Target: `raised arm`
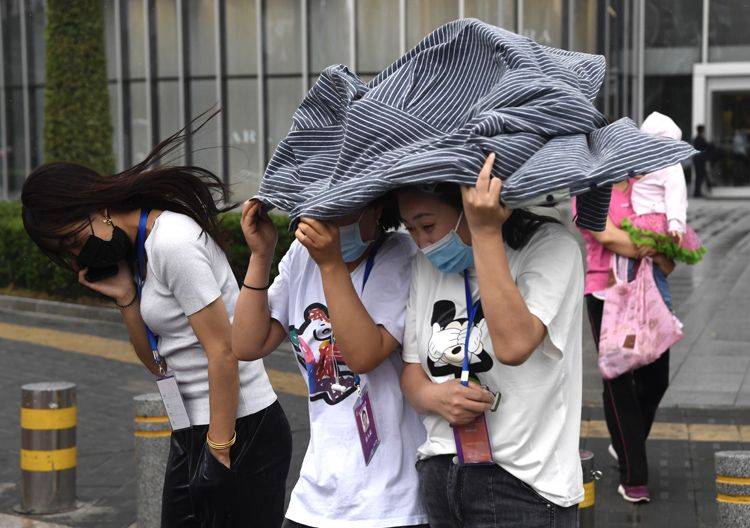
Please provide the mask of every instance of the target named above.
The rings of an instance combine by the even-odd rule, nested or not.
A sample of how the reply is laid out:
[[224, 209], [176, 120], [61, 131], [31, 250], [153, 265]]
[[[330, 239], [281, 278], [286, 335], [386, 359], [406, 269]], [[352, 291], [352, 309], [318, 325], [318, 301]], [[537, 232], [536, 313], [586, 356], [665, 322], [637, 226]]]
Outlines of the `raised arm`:
[[285, 330], [278, 321], [273, 320], [270, 314], [267, 288], [269, 281], [270, 271], [277, 239], [277, 232], [269, 216], [263, 211], [260, 203], [254, 200], [246, 202], [243, 208], [241, 220], [243, 233], [251, 252], [246, 274], [243, 283], [254, 288], [242, 287], [236, 303], [231, 332], [232, 351], [237, 358], [243, 360], [254, 360], [268, 355], [280, 345], [286, 335]]
[[490, 177], [494, 154], [490, 154], [486, 161], [474, 187], [462, 187], [464, 211], [471, 233], [472, 246], [485, 319], [491, 338], [496, 357], [504, 364], [513, 365], [523, 364], [546, 336], [546, 327], [528, 308], [511, 274], [502, 236], [502, 226], [512, 212], [500, 203], [501, 179]]
[[131, 271], [127, 264], [123, 261], [118, 264], [119, 270], [116, 276], [92, 283], [85, 280], [86, 269], [79, 270], [79, 282], [89, 288], [113, 299], [118, 306], [127, 329], [131, 343], [137, 356], [143, 365], [152, 373], [157, 376], [160, 374], [155, 362], [145, 330], [145, 325], [140, 313], [140, 303], [136, 296], [136, 290]]
[[399, 346], [399, 342], [383, 326], [376, 324], [364, 306], [351, 280], [350, 273], [341, 254], [338, 228], [332, 224], [306, 218], [301, 221], [295, 235], [302, 245], [306, 247], [320, 269], [328, 311], [336, 341], [348, 367], [355, 373], [366, 373], [374, 369], [383, 361]]

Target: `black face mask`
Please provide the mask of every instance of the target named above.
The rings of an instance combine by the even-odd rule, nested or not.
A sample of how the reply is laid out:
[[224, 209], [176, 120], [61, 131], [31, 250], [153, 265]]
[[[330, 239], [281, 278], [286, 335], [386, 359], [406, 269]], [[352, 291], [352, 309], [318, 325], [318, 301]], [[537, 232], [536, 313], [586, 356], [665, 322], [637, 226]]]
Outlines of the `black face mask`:
[[133, 244], [125, 232], [112, 223], [113, 227], [113, 235], [111, 240], [104, 240], [92, 234], [87, 239], [77, 257], [77, 263], [82, 268], [89, 268], [85, 278], [91, 282], [115, 275], [118, 270], [118, 263], [123, 260], [131, 260], [133, 255]]

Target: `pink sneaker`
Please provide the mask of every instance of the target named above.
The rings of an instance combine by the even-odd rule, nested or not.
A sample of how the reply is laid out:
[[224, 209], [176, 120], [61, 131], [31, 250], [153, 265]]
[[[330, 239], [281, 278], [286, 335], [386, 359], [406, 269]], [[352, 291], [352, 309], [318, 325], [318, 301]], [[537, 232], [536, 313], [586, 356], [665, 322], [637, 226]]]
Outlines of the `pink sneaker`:
[[627, 486], [621, 484], [618, 488], [618, 493], [627, 501], [633, 503], [650, 502], [650, 496], [648, 488], [646, 485], [634, 486]]

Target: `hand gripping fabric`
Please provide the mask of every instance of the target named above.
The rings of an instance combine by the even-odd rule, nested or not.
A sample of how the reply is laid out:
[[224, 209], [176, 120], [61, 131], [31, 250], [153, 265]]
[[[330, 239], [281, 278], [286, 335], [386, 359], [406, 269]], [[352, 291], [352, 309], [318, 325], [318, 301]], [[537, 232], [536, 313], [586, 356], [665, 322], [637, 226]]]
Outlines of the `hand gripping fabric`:
[[593, 104], [605, 74], [604, 57], [542, 46], [531, 40], [474, 19], [462, 19], [440, 27], [367, 84], [340, 64], [326, 69], [293, 115], [291, 130], [278, 147], [261, 182], [260, 200], [290, 213], [292, 221], [303, 215], [324, 220], [350, 213], [391, 190], [406, 186], [442, 182], [473, 185], [488, 153], [497, 153], [492, 175], [503, 179], [502, 201], [511, 208], [557, 202], [572, 195], [578, 196], [578, 224], [587, 229], [604, 230], [612, 184], [633, 175], [646, 173], [677, 163], [696, 153], [688, 143], [642, 133], [630, 119], [624, 118], [609, 125]]

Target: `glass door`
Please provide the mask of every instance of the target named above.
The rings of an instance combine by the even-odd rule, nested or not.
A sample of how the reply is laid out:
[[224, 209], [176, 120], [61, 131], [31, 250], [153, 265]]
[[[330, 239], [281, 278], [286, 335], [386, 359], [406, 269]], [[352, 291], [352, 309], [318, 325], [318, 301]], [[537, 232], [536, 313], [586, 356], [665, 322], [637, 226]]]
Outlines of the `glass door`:
[[711, 157], [711, 177], [713, 185], [737, 187], [750, 185], [750, 87], [746, 90], [714, 91], [711, 95], [711, 140], [714, 148]]

